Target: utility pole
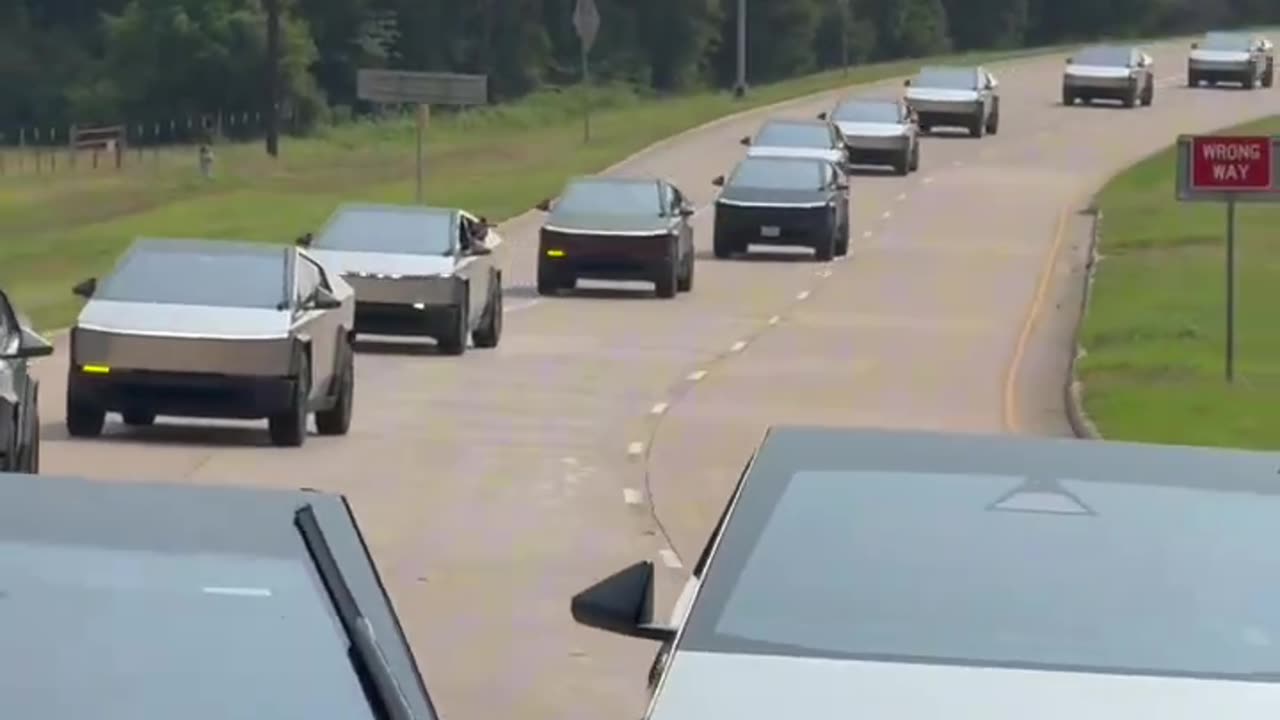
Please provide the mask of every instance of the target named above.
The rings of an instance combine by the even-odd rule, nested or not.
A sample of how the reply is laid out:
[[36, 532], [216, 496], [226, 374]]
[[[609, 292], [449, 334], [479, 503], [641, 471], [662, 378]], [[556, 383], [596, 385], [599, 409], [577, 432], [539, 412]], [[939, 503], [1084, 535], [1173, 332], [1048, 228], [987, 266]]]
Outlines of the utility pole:
[[273, 157], [277, 157], [279, 150], [279, 85], [281, 60], [280, 37], [280, 0], [265, 0], [265, 7], [267, 14], [267, 65], [265, 81], [266, 85], [266, 105], [264, 113], [266, 137], [266, 152]]
[[734, 90], [735, 96], [740, 98], [745, 96], [747, 88], [746, 81], [747, 41], [747, 17], [746, 0], [738, 0], [737, 5], [737, 78]]

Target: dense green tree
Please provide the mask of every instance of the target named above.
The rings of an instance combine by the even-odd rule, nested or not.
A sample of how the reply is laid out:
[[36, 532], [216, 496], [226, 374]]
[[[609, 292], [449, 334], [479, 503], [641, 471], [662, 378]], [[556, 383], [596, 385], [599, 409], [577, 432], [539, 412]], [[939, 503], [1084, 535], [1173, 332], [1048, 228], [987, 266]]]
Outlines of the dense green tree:
[[[0, 132], [12, 143], [16, 128], [113, 121], [146, 122], [174, 117], [261, 110], [265, 100], [265, 21], [259, 0], [0, 0]], [[956, 49], [1011, 47], [1111, 36], [1135, 36], [1280, 22], [1280, 3], [1275, 0], [749, 0], [748, 81], [757, 84], [843, 64], [915, 56]], [[355, 70], [368, 66], [487, 73], [493, 100], [511, 100], [545, 85], [574, 84], [580, 80], [580, 45], [570, 20], [576, 0], [282, 0], [285, 8], [282, 84], [285, 100], [305, 121], [324, 117], [326, 106], [355, 106]], [[736, 77], [736, 0], [596, 0], [603, 23], [590, 57], [593, 77], [600, 81], [625, 81], [663, 93], [710, 85], [729, 87]]]

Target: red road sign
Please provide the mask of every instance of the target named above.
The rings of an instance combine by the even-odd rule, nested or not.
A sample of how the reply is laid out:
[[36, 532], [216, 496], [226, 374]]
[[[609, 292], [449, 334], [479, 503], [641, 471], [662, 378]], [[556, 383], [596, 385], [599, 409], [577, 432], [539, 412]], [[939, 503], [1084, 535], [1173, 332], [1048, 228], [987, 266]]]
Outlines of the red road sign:
[[1249, 192], [1268, 191], [1272, 189], [1273, 177], [1272, 140], [1268, 137], [1244, 136], [1198, 136], [1192, 138], [1190, 184], [1191, 190], [1226, 192]]

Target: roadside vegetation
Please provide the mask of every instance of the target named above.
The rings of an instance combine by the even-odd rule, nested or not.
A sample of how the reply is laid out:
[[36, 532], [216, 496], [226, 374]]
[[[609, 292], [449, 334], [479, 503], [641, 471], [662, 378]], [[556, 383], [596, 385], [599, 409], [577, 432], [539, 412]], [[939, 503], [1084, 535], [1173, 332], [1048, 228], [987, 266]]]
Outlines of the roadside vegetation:
[[[1205, 203], [1178, 203], [1174, 197], [1176, 150], [1169, 148], [1115, 177], [1101, 193], [1099, 205], [1103, 213], [1099, 263], [1080, 341], [1088, 353], [1079, 364], [1086, 410], [1107, 439], [1271, 449], [1280, 448], [1280, 326], [1275, 313], [1280, 304], [1280, 207], [1242, 204], [1237, 209], [1236, 381], [1230, 385], [1224, 380], [1225, 316], [1225, 205]], [[1220, 132], [1224, 134], [1280, 134], [1279, 116]]]

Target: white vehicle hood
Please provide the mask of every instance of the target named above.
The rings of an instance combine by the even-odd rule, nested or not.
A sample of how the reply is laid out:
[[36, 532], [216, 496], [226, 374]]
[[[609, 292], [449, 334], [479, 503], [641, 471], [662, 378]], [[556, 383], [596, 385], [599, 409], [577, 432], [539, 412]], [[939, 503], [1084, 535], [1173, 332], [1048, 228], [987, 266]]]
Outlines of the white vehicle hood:
[[1244, 51], [1230, 51], [1199, 49], [1195, 49], [1190, 52], [1190, 59], [1194, 60], [1210, 62], [1245, 62], [1251, 59], [1251, 53]]
[[309, 254], [314, 257], [333, 273], [342, 274], [361, 273], [381, 275], [420, 276], [432, 276], [452, 273], [455, 268], [454, 258], [450, 256], [441, 256], [312, 249]]
[[706, 720], [713, 717], [740, 720], [846, 720], [863, 717], [890, 720], [1083, 720], [1124, 719], [1195, 720], [1272, 720], [1280, 715], [1280, 684], [1094, 674], [741, 655], [677, 652], [654, 700], [650, 720]]
[[286, 337], [289, 333], [292, 318], [289, 310], [283, 310], [213, 306], [90, 300], [83, 308], [78, 318], [77, 327], [120, 333], [190, 338], [260, 339]]
[[1130, 76], [1130, 69], [1125, 67], [1109, 66], [1075, 65], [1067, 66], [1065, 73], [1070, 76], [1086, 78], [1113, 79], [1122, 79]]
[[833, 148], [788, 147], [770, 146], [751, 146], [747, 153], [748, 157], [779, 157], [802, 158], [814, 158], [825, 159], [835, 162], [840, 162], [843, 158], [841, 151]]
[[907, 100], [916, 100], [950, 102], [972, 102], [977, 100], [980, 93], [976, 90], [918, 87], [909, 87], [906, 92]]
[[907, 134], [907, 126], [897, 123], [882, 123], [837, 121], [837, 124], [843, 135], [850, 137], [893, 137]]

